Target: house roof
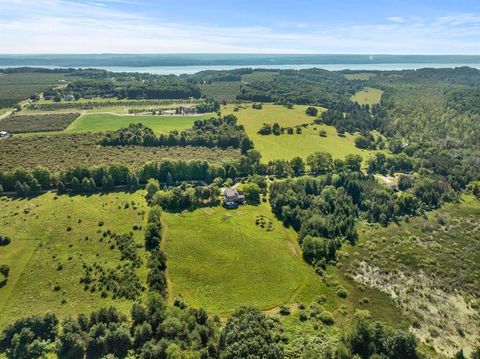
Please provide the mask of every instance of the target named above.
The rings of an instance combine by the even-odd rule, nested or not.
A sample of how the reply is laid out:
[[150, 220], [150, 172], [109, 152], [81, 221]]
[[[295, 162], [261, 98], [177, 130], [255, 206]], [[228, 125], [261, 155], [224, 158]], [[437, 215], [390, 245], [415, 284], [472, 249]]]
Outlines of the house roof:
[[233, 188], [228, 188], [224, 190], [223, 193], [224, 196], [231, 197], [237, 196], [239, 195], [237, 190]]

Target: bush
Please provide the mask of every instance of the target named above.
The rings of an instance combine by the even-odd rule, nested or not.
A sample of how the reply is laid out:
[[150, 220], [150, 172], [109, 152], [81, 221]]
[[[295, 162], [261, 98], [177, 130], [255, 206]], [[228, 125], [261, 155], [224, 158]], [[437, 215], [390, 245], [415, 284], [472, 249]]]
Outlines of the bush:
[[10, 237], [6, 236], [0, 236], [0, 246], [6, 246], [11, 243], [11, 241]]
[[305, 112], [307, 115], [312, 116], [317, 116], [318, 114], [318, 109], [314, 107], [308, 107]]
[[324, 311], [320, 313], [319, 318], [324, 324], [328, 325], [332, 325], [334, 324], [334, 320], [332, 315], [331, 313], [327, 311]]
[[344, 287], [340, 286], [338, 287], [337, 288], [336, 293], [338, 297], [342, 298], [346, 298], [348, 296], [348, 292], [347, 291]]
[[287, 316], [291, 314], [289, 307], [285, 305], [281, 305], [283, 306], [280, 306], [279, 313], [280, 314], [283, 316]]

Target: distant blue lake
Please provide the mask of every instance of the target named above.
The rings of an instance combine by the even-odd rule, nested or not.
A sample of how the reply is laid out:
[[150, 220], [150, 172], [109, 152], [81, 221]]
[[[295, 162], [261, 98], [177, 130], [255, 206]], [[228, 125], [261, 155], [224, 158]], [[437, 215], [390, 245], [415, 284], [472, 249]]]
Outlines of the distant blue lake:
[[[319, 68], [332, 71], [349, 70], [361, 70], [370, 71], [379, 70], [383, 71], [396, 70], [404, 70], [426, 68], [450, 68], [467, 66], [480, 69], [480, 62], [478, 63], [382, 63], [360, 64], [296, 64], [254, 65], [212, 65], [180, 66], [114, 66], [82, 65], [81, 68], [95, 68], [102, 69], [114, 72], [135, 72], [157, 74], [172, 74], [176, 75], [185, 74], [191, 74], [202, 71], [209, 70], [229, 70], [244, 67], [263, 69], [296, 69]], [[0, 68], [10, 68], [26, 66], [33, 67], [39, 67], [51, 69], [58, 68], [69, 68], [62, 66], [42, 65], [28, 64], [30, 65], [20, 64], [15, 65], [0, 65]]]

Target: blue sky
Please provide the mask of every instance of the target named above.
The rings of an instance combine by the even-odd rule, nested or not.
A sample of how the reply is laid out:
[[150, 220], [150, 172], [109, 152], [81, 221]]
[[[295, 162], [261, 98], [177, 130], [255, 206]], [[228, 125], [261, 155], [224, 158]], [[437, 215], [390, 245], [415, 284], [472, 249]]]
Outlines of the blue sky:
[[332, 53], [401, 54], [480, 54], [480, 0], [420, 0], [348, 1], [278, 0], [239, 0], [235, 1], [205, 0], [170, 0], [166, 1], [106, 0], [76, 1], [66, 0], [0, 0], [0, 53], [205, 53], [224, 52], [247, 53]]

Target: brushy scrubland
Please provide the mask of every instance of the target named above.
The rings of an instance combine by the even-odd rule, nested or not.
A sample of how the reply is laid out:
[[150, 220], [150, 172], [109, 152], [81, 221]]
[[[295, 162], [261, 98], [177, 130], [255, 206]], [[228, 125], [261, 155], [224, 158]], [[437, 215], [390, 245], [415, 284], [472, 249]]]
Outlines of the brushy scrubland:
[[219, 162], [229, 158], [238, 158], [240, 154], [239, 150], [201, 147], [153, 147], [131, 146], [116, 147], [110, 146], [99, 146], [98, 143], [103, 136], [100, 134], [53, 134], [24, 137], [14, 137], [2, 141], [0, 148], [0, 170], [5, 171], [20, 167], [33, 168], [39, 165], [47, 168], [54, 172], [81, 164], [90, 165], [99, 165], [115, 162], [125, 164], [137, 169], [147, 161], [165, 158], [191, 160], [189, 159], [203, 159], [212, 162]]
[[451, 356], [464, 347], [471, 351], [476, 344], [477, 336], [480, 329], [478, 314], [480, 307], [480, 232], [480, 201], [470, 196], [461, 198], [460, 203], [452, 203], [423, 217], [415, 218], [382, 228], [365, 228], [361, 231], [359, 243], [343, 253], [341, 263], [344, 271], [352, 278], [361, 284], [377, 288], [389, 295], [413, 320], [413, 332], [426, 344], [436, 348]]

